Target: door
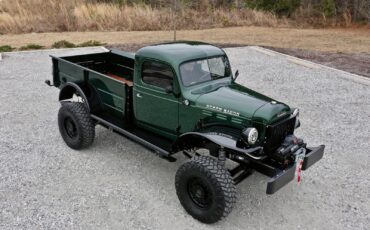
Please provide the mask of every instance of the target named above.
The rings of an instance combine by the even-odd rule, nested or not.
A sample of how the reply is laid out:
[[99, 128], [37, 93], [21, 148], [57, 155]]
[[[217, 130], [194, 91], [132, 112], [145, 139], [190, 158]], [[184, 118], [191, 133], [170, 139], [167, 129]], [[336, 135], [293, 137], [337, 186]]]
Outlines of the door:
[[173, 137], [176, 133], [178, 126], [179, 99], [171, 92], [167, 92], [173, 87], [175, 80], [175, 75], [170, 66], [164, 63], [150, 60], [151, 61], [144, 61], [140, 70], [140, 74], [136, 75], [141, 79], [135, 83], [134, 88], [135, 117], [139, 126], [143, 126], [152, 130], [167, 134]]

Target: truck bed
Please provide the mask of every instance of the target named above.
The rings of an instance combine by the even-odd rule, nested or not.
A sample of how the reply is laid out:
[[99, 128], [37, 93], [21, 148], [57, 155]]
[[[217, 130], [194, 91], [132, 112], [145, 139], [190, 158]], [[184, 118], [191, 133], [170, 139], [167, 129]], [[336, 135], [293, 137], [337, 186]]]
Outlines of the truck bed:
[[52, 56], [53, 60], [53, 78], [55, 86], [60, 87], [69, 81], [77, 84], [82, 82], [87, 83], [95, 88], [102, 103], [102, 110], [113, 114], [119, 119], [123, 119], [127, 111], [126, 105], [131, 105], [134, 68], [134, 55], [130, 53], [114, 50], [108, 52], [80, 55], [60, 57], [56, 57]]
[[134, 67], [134, 55], [132, 54], [119, 51], [109, 51], [111, 52], [82, 55], [64, 57], [61, 58], [65, 60], [87, 68], [108, 76], [120, 81], [126, 82], [132, 84]]

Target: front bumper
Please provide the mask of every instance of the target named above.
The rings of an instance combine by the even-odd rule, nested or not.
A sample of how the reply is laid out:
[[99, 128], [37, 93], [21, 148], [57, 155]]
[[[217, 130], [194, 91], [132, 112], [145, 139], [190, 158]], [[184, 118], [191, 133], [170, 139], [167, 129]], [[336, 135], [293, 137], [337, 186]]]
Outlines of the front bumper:
[[306, 170], [322, 158], [324, 153], [325, 145], [320, 145], [320, 146], [312, 148], [306, 148], [306, 154], [304, 158], [304, 161], [302, 166], [302, 170]]
[[[296, 170], [296, 164], [293, 164], [284, 170], [280, 170], [276, 169], [276, 173], [275, 173], [267, 184], [267, 188], [266, 193], [269, 194], [273, 194], [281, 188], [287, 184], [294, 179]], [[306, 170], [318, 161], [323, 157], [325, 145], [321, 145], [320, 146], [312, 148], [306, 148], [306, 153], [304, 157], [303, 165], [302, 166], [302, 170]]]

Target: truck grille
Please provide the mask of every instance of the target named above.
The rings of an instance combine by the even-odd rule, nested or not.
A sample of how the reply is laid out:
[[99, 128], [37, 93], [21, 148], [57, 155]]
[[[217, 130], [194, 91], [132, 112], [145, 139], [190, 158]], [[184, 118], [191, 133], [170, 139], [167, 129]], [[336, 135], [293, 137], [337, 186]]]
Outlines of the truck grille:
[[273, 153], [282, 143], [287, 135], [290, 135], [294, 133], [294, 129], [295, 125], [296, 117], [291, 117], [289, 118], [284, 120], [276, 123], [267, 127], [266, 137], [266, 141], [264, 147], [264, 151], [267, 153]]

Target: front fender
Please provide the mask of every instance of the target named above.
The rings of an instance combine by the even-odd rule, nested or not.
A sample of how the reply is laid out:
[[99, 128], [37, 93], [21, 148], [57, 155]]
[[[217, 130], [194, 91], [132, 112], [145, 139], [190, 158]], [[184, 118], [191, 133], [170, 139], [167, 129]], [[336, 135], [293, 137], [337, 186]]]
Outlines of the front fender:
[[190, 149], [194, 147], [204, 147], [206, 143], [210, 142], [220, 147], [222, 147], [226, 150], [233, 151], [243, 154], [245, 154], [254, 159], [259, 159], [259, 157], [256, 157], [250, 154], [262, 151], [263, 147], [257, 147], [245, 149], [237, 147], [237, 140], [231, 136], [222, 133], [210, 132], [206, 133], [194, 132], [189, 132], [181, 135], [179, 137], [175, 142], [173, 146], [173, 149], [175, 152], [183, 150]]

